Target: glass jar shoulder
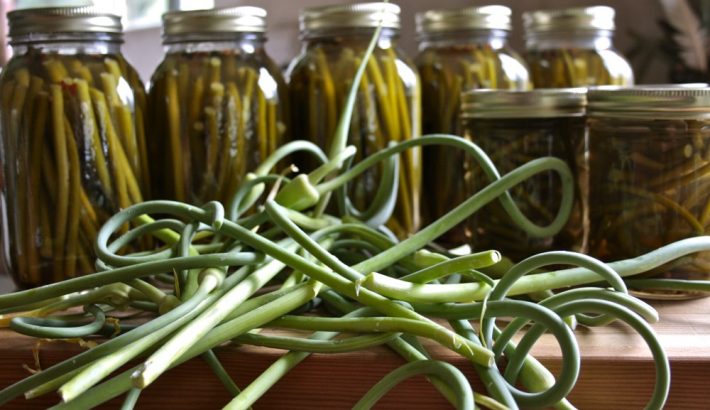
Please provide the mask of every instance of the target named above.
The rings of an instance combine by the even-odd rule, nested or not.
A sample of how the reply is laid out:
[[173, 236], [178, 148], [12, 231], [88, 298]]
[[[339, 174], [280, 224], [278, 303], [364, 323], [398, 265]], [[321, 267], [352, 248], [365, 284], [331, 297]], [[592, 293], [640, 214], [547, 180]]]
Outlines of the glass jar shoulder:
[[460, 76], [463, 88], [494, 88], [517, 89], [530, 89], [529, 73], [526, 63], [520, 55], [507, 45], [498, 47], [488, 44], [478, 44], [472, 43], [430, 47], [423, 48], [414, 60], [422, 77], [422, 82], [431, 81], [439, 76]]
[[541, 48], [528, 50], [525, 55], [525, 59], [530, 69], [535, 87], [570, 87], [600, 85], [611, 85], [630, 86], [634, 84], [634, 75], [630, 63], [613, 47], [596, 48], [592, 47], [569, 47], [564, 48]]
[[49, 85], [58, 84], [70, 90], [78, 86], [82, 87], [87, 86], [87, 90], [92, 94], [100, 94], [109, 99], [117, 98], [121, 103], [133, 109], [136, 104], [144, 104], [143, 92], [144, 87], [137, 72], [125, 59], [120, 53], [102, 53], [94, 52], [83, 54], [66, 54], [62, 52], [40, 48], [29, 47], [25, 49], [23, 53], [14, 55], [3, 71], [0, 83], [20, 83], [29, 86], [37, 87], [37, 91], [49, 92]]
[[168, 52], [153, 74], [151, 81], [151, 92], [158, 92], [159, 84], [165, 82], [167, 76], [174, 76], [186, 86], [200, 82], [202, 86], [213, 87], [234, 87], [245, 90], [252, 90], [258, 86], [267, 100], [277, 101], [284, 99], [285, 82], [277, 64], [262, 50], [251, 50], [247, 52], [241, 49], [229, 48], [200, 51], [181, 50]]
[[601, 59], [608, 72], [613, 84], [629, 86], [634, 84], [634, 75], [633, 70], [629, 62], [622, 55], [619, 51], [613, 48], [604, 49], [598, 50]]
[[[289, 83], [296, 83], [311, 76], [337, 76], [337, 78], [352, 78], [358, 66], [367, 47], [367, 42], [360, 39], [334, 38], [310, 42], [304, 46], [299, 56], [294, 59], [289, 66], [286, 77]], [[373, 58], [367, 68], [366, 76], [374, 76], [375, 80], [380, 77], [384, 80], [387, 75], [384, 71], [391, 65], [397, 75], [407, 88], [415, 87], [418, 81], [418, 77], [414, 63], [394, 42], [388, 40], [380, 42], [373, 52]]]

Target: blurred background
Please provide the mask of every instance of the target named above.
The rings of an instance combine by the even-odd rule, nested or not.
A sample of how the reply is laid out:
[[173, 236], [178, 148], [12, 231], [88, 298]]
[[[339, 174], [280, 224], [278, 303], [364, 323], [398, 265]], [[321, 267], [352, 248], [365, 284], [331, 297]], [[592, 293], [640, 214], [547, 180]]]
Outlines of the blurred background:
[[[455, 8], [496, 4], [506, 5], [513, 10], [514, 28], [511, 37], [513, 47], [520, 52], [524, 49], [521, 14], [528, 10], [607, 5], [616, 9], [616, 33], [614, 42], [617, 48], [630, 59], [636, 73], [638, 83], [654, 83], [699, 81], [706, 82], [710, 80], [705, 73], [684, 66], [680, 48], [699, 36], [708, 45], [706, 27], [710, 27], [710, 0], [482, 0], [395, 0], [402, 8], [402, 27], [400, 44], [411, 57], [416, 53], [416, 41], [414, 33], [414, 15], [418, 12], [434, 8]], [[271, 0], [35, 0], [0, 0], [4, 15], [9, 9], [16, 8], [95, 3], [122, 15], [126, 29], [124, 53], [146, 81], [162, 57], [160, 15], [167, 10], [253, 5], [265, 8], [269, 12], [267, 50], [278, 63], [285, 65], [299, 52], [298, 17], [299, 11], [305, 7], [321, 5], [354, 2], [350, 0], [299, 0], [293, 1]]]

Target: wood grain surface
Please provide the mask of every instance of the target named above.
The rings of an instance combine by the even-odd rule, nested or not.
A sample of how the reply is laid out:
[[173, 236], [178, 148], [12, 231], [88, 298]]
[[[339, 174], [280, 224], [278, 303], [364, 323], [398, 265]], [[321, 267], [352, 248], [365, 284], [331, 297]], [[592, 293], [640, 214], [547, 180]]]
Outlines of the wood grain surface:
[[[578, 384], [570, 398], [573, 404], [582, 409], [641, 409], [651, 392], [654, 381], [654, 370], [649, 351], [641, 338], [625, 325], [615, 324], [601, 328], [581, 329], [576, 332], [582, 356], [582, 370]], [[314, 354], [289, 373], [255, 405], [254, 409], [331, 409], [350, 408], [376, 381], [403, 361], [384, 347], [363, 352], [328, 355]], [[710, 298], [676, 302], [655, 302], [662, 320], [654, 326], [671, 361], [672, 383], [667, 409], [710, 409]], [[220, 408], [228, 402], [230, 397], [201, 359], [194, 359], [166, 374], [142, 393], [137, 409], [205, 409]], [[217, 349], [218, 356], [240, 386], [244, 386], [283, 353], [279, 350], [241, 346], [226, 346]], [[3, 330], [0, 334], [0, 386], [5, 387], [28, 374], [22, 364], [33, 366], [34, 340]], [[420, 376], [407, 381], [385, 396], [376, 408], [384, 409], [431, 409], [450, 408], [449, 404]], [[75, 344], [57, 342], [40, 346], [41, 365], [46, 366], [81, 350]], [[559, 351], [551, 336], [545, 335], [532, 352], [553, 371], [559, 368]], [[454, 363], [468, 375], [477, 390], [481, 390], [471, 366], [447, 350], [427, 344], [438, 358]], [[3, 407], [9, 409], [42, 409], [58, 402], [58, 396], [51, 395], [30, 401], [18, 399]], [[119, 408], [121, 400], [114, 400], [102, 408]]]

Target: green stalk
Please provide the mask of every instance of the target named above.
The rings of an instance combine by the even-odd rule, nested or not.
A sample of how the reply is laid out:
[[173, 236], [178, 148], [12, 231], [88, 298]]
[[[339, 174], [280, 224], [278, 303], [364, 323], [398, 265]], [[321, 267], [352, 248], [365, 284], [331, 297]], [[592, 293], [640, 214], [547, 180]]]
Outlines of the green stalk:
[[322, 353], [340, 353], [361, 350], [387, 343], [401, 335], [395, 332], [377, 334], [356, 336], [327, 341], [285, 336], [269, 336], [252, 333], [246, 333], [233, 340], [238, 343], [287, 350], [295, 352]]
[[494, 265], [501, 260], [501, 256], [499, 252], [495, 251], [484, 251], [451, 259], [445, 260], [400, 278], [400, 280], [416, 283], [427, 283], [445, 276], [455, 273], [463, 272], [467, 270], [482, 268]]
[[[95, 361], [84, 369], [58, 390], [64, 402], [69, 402], [81, 394], [120, 367], [184, 325], [190, 321], [206, 307], [205, 303], [200, 303], [195, 309], [162, 328], [155, 331], [118, 350]], [[214, 270], [209, 274], [205, 275], [198, 291], [194, 294], [194, 298], [205, 301], [207, 295], [221, 284], [223, 275], [218, 270]]]
[[[517, 410], [518, 406], [507, 387], [506, 381], [499, 372], [497, 368], [486, 368], [478, 365], [474, 365], [476, 372], [485, 386], [488, 393], [495, 399], [497, 404], [504, 409]], [[451, 326], [456, 332], [476, 343], [481, 343], [472, 326], [468, 320], [455, 320], [450, 322]]]
[[142, 390], [136, 388], [132, 388], [127, 394], [123, 404], [122, 405], [120, 410], [132, 410], [135, 406], [142, 391]]
[[[361, 81], [367, 67], [367, 63], [361, 63], [355, 73], [352, 84], [349, 90], [332, 140], [330, 144], [329, 158], [335, 158], [346, 148], [348, 133], [357, 96], [358, 87]], [[382, 27], [378, 25], [362, 57], [362, 62], [367, 62], [373, 53], [379, 39]]]
[[[710, 236], [698, 236], [677, 241], [635, 258], [607, 263], [608, 267], [622, 277], [634, 276], [649, 271], [687, 255], [710, 250]], [[513, 284], [508, 292], [510, 296], [525, 294], [541, 290], [552, 289], [595, 283], [602, 279], [597, 273], [585, 268], [572, 268], [558, 271], [527, 275], [522, 277]]]
[[251, 275], [228, 291], [194, 320], [189, 323], [176, 333], [146, 360], [140, 372], [133, 375], [134, 385], [142, 389], [149, 385], [192, 345], [226, 317], [237, 306], [246, 300], [267, 283], [284, 268], [283, 263], [276, 261], [272, 261], [263, 267], [254, 271]]
[[[233, 320], [220, 325], [212, 330], [189, 349], [176, 361], [170, 367], [174, 367], [210, 349], [277, 318], [295, 309], [315, 297], [321, 285], [312, 280], [309, 286], [296, 289], [283, 297], [244, 314]], [[91, 389], [70, 402], [57, 405], [52, 409], [89, 409], [107, 401], [127, 391], [133, 387], [131, 375], [135, 372], [140, 370], [141, 366], [128, 370], [113, 378]]]
[[375, 272], [368, 274], [363, 280], [358, 282], [362, 286], [377, 293], [393, 299], [417, 303], [470, 302], [483, 299], [490, 292], [491, 288], [488, 284], [476, 282], [472, 283], [450, 284], [426, 284], [412, 283], [394, 278]]
[[[447, 335], [452, 343], [448, 344], [456, 352], [484, 366], [490, 366], [492, 362], [488, 351], [472, 344], [449, 330], [435, 324], [425, 317], [374, 292], [362, 288], [356, 283], [351, 281], [361, 279], [361, 274], [339, 261], [320, 246], [283, 215], [281, 206], [272, 201], [267, 201], [266, 208], [273, 221], [320, 261], [344, 277], [335, 274], [294, 255], [287, 254], [277, 249], [270, 249], [277, 252], [281, 255], [273, 255], [278, 259], [320, 281], [338, 291], [386, 314], [428, 322], [434, 325], [432, 329]], [[263, 243], [258, 245], [256, 241], [249, 241], [256, 247], [267, 246], [271, 248], [270, 244]], [[258, 238], [259, 242], [263, 242], [263, 238]], [[245, 242], [251, 239], [244, 237]], [[243, 229], [235, 225], [234, 228]], [[228, 223], [227, 227], [232, 228]], [[287, 258], [291, 262], [286, 262]]]
[[[41, 372], [34, 374], [7, 387], [0, 391], [0, 405], [1, 405], [24, 393], [75, 370], [140, 339], [177, 320], [195, 309], [203, 301], [195, 297], [185, 301], [169, 312], [129, 332], [120, 335], [78, 355], [45, 369]], [[234, 273], [225, 279], [224, 288], [228, 288], [234, 285], [244, 278], [249, 270], [243, 269]], [[206, 304], [215, 300], [222, 293], [218, 291], [208, 297]]]
[[262, 256], [251, 253], [234, 252], [230, 253], [220, 253], [205, 255], [184, 257], [148, 262], [137, 265], [118, 268], [113, 270], [77, 277], [49, 285], [0, 296], [0, 308], [7, 308], [17, 304], [30, 303], [44, 299], [63, 295], [117, 282], [122, 282], [159, 273], [172, 273], [173, 270], [203, 268], [220, 268], [224, 266], [241, 266], [248, 265], [262, 261]]
[[456, 408], [462, 410], [473, 410], [475, 405], [473, 393], [472, 389], [465, 375], [459, 370], [450, 364], [445, 362], [430, 360], [423, 360], [409, 363], [396, 369], [388, 374], [369, 391], [354, 405], [353, 409], [358, 410], [363, 410], [372, 408], [380, 398], [400, 382], [412, 376], [422, 374], [427, 374], [445, 382], [451, 387], [458, 399]]
[[479, 346], [472, 348], [476, 344], [460, 342], [462, 338], [454, 333], [457, 337], [452, 337], [452, 332], [431, 322], [425, 322], [421, 320], [392, 317], [342, 318], [307, 317], [293, 316], [285, 316], [270, 323], [269, 326], [305, 330], [367, 333], [365, 332], [401, 332], [429, 338], [473, 361], [483, 365], [490, 365], [489, 360], [482, 360], [479, 356], [485, 357], [487, 350]]
[[[406, 360], [411, 362], [430, 358], [422, 352], [425, 350], [419, 350], [399, 336], [387, 344], [389, 347]], [[321, 296], [330, 303], [334, 305], [336, 309], [342, 312], [353, 312], [356, 308], [346, 300], [337, 294], [331, 291], [325, 291]], [[436, 378], [430, 378], [429, 380], [446, 399], [454, 406], [458, 399], [448, 386], [444, 383]], [[313, 336], [320, 334], [320, 332], [315, 332]], [[493, 372], [495, 368], [487, 368]], [[367, 308], [369, 311], [373, 311], [372, 308]]]
[[231, 378], [226, 370], [222, 365], [218, 358], [212, 349], [210, 349], [203, 353], [201, 357], [203, 358], [216, 376], [224, 386], [231, 395], [235, 396], [240, 393], [240, 389], [238, 387]]

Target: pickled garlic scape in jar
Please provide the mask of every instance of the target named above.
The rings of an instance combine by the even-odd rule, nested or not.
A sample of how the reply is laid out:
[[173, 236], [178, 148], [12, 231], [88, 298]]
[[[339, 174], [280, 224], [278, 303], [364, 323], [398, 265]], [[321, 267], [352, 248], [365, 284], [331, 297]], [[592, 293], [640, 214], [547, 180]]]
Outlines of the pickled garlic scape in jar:
[[[531, 88], [527, 67], [522, 59], [507, 43], [511, 28], [511, 10], [507, 7], [494, 5], [453, 10], [430, 10], [416, 15], [419, 52], [415, 59], [422, 82], [422, 126], [424, 134], [440, 133], [463, 135], [460, 120], [461, 93], [466, 90], [483, 88], [494, 89], [526, 90]], [[464, 153], [460, 150], [438, 146], [423, 147], [423, 196], [428, 199], [422, 202], [423, 224], [429, 224], [466, 199], [464, 177]], [[437, 242], [446, 246], [457, 246], [465, 243], [471, 238], [465, 224], [460, 224], [439, 238]]]
[[0, 86], [2, 97], [3, 206], [7, 213], [7, 224], [3, 226], [6, 267], [20, 287], [36, 286], [94, 271], [94, 243], [98, 229], [110, 215], [121, 209], [142, 201], [150, 189], [144, 128], [146, 102], [143, 86], [134, 70], [121, 55], [122, 29], [120, 18], [92, 7], [18, 9], [8, 14], [11, 43], [15, 54], [3, 71]]
[[[397, 37], [400, 25], [398, 6], [390, 3], [362, 3], [358, 4], [307, 8], [300, 15], [300, 26], [303, 42], [302, 53], [292, 61], [287, 74], [292, 104], [293, 135], [312, 141], [328, 152], [345, 99], [358, 66], [374, 31], [381, 22], [383, 27], [377, 46], [367, 64], [367, 69], [360, 85], [347, 143], [358, 148], [354, 163], [386, 147], [390, 141], [403, 141], [420, 136], [420, 87], [418, 75], [413, 65], [397, 46]], [[400, 155], [397, 195], [394, 213], [386, 225], [401, 239], [418, 230], [420, 215], [421, 157], [419, 148], [413, 148]], [[347, 186], [349, 200], [341, 202], [338, 212], [362, 215], [373, 201], [381, 184], [381, 166], [367, 171]], [[307, 169], [312, 169], [316, 164], [305, 158], [300, 163]]]
[[[588, 179], [587, 148], [584, 117], [586, 101], [585, 88], [568, 88], [525, 91], [488, 90], [472, 90], [463, 95], [462, 113], [465, 136], [489, 154], [493, 163], [502, 175], [535, 159], [552, 156], [561, 159], [570, 167], [574, 180], [574, 197], [570, 216], [556, 235], [548, 237], [537, 237], [525, 232], [505, 210], [499, 201], [493, 201], [469, 219], [472, 235], [470, 244], [474, 250], [496, 249], [514, 261], [519, 261], [534, 254], [554, 250], [585, 251], [588, 226]], [[549, 226], [555, 219], [562, 202], [562, 181], [550, 171], [533, 176], [514, 187], [509, 192], [523, 215], [538, 226]], [[467, 185], [470, 195], [482, 189], [490, 182], [482, 169], [471, 158], [467, 162]]]
[[[635, 257], [677, 240], [708, 234], [710, 230], [710, 184], [707, 176], [710, 165], [710, 89], [702, 87], [646, 86], [631, 89], [601, 88], [590, 90], [588, 127], [589, 131], [590, 175], [590, 222], [589, 254], [605, 261], [613, 261]], [[655, 276], [665, 279], [710, 279], [710, 253], [700, 252], [658, 269]], [[648, 292], [667, 297], [680, 297], [689, 296], [683, 291], [662, 289]]]
[[613, 46], [614, 19], [615, 13], [613, 8], [605, 6], [554, 10], [541, 10], [524, 13], [523, 18], [525, 31], [526, 49], [525, 58], [529, 67], [534, 88], [576, 87], [599, 85], [609, 85], [630, 86], [634, 84], [634, 76], [630, 64]]
[[259, 8], [246, 6], [223, 9], [171, 12], [163, 16], [163, 41], [166, 51], [165, 57], [153, 74], [149, 94], [149, 116], [148, 128], [152, 137], [149, 147], [153, 160], [151, 164], [156, 198], [171, 199], [199, 204], [214, 200], [228, 203], [247, 173], [255, 168], [285, 140], [287, 128], [287, 94], [284, 81], [277, 66], [265, 52], [266, 10]]

